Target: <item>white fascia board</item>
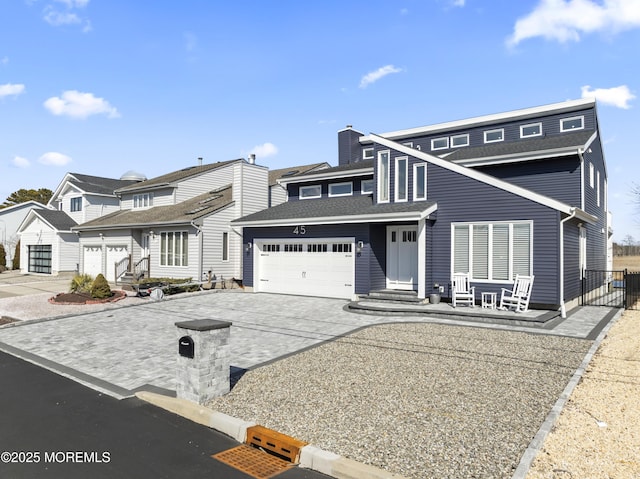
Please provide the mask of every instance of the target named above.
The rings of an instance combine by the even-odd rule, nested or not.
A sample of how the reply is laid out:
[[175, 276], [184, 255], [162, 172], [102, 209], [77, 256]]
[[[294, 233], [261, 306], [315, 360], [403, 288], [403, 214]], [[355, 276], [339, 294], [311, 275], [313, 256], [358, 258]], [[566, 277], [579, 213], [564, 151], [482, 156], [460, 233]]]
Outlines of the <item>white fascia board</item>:
[[[378, 135], [386, 138], [401, 139], [418, 135], [434, 134], [440, 131], [444, 131], [474, 126], [475, 127], [507, 120], [520, 120], [532, 117], [536, 117], [542, 114], [555, 114], [578, 110], [590, 106], [595, 106], [595, 99], [579, 99], [535, 107], [494, 114], [486, 115], [472, 118], [401, 130], [389, 132]], [[362, 144], [369, 143], [373, 141], [372, 135], [360, 137], [359, 142]]]
[[355, 176], [361, 176], [373, 174], [373, 167], [349, 170], [343, 170], [334, 172], [322, 173], [322, 169], [317, 173], [284, 179], [278, 179], [276, 182], [284, 187], [288, 184], [293, 183], [297, 183], [311, 181], [319, 181], [323, 180], [345, 178]]
[[[30, 210], [18, 227], [16, 231], [18, 233], [22, 233], [23, 227], [30, 223], [36, 217], [40, 219], [44, 223], [54, 232], [63, 232], [56, 229], [53, 225], [40, 215], [36, 212], [39, 211], [35, 208]], [[66, 232], [71, 232], [70, 230]]]
[[494, 177], [473, 169], [453, 163], [412, 148], [406, 147], [399, 143], [387, 139], [371, 133], [372, 140], [377, 143], [400, 152], [414, 157], [443, 168], [478, 181], [495, 187], [522, 197], [566, 214], [571, 214], [576, 208], [556, 200]]
[[338, 130], [338, 133], [346, 131], [354, 131], [355, 133], [359, 133], [359, 134], [363, 135], [364, 133], [357, 130], [351, 127], [345, 127], [345, 128]]
[[54, 192], [48, 204], [49, 205], [56, 200], [58, 196], [62, 193], [62, 191], [67, 184], [70, 180], [71, 179], [75, 179], [77, 182], [77, 178], [76, 178], [72, 175], [70, 173], [66, 173], [64, 177]]
[[582, 147], [568, 147], [549, 150], [539, 151], [533, 154], [530, 152], [515, 154], [494, 156], [478, 158], [473, 158], [461, 160], [450, 160], [454, 163], [464, 165], [468, 167], [483, 166], [512, 163], [552, 158], [563, 156], [577, 155], [579, 151]]
[[386, 222], [417, 221], [424, 219], [428, 219], [430, 214], [434, 213], [437, 209], [437, 204], [435, 204], [422, 211], [398, 213], [387, 213], [364, 215], [334, 216], [307, 218], [297, 218], [255, 221], [242, 221], [234, 222], [233, 225], [245, 228], [250, 227], [265, 227], [306, 225], [341, 224], [367, 223]]
[[11, 206], [0, 209], [0, 217], [7, 213], [11, 212], [12, 210], [16, 210], [24, 208], [35, 208], [52, 209], [34, 200], [29, 200], [29, 201], [21, 203], [16, 204]]

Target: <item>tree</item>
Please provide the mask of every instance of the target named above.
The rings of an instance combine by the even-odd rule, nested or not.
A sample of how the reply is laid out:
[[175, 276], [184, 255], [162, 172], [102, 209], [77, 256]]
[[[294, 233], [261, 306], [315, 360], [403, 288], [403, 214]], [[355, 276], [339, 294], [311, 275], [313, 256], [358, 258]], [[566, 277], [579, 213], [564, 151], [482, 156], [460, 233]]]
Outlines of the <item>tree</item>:
[[16, 270], [20, 269], [20, 241], [18, 241], [16, 245], [15, 251], [13, 259], [12, 268], [14, 270]]
[[3, 244], [1, 242], [0, 244], [0, 272], [2, 272], [7, 269], [6, 268], [6, 252]]
[[2, 205], [0, 205], [0, 209], [12, 206], [34, 200], [46, 205], [53, 195], [52, 191], [46, 188], [41, 188], [37, 190], [33, 189], [21, 189], [10, 194]]

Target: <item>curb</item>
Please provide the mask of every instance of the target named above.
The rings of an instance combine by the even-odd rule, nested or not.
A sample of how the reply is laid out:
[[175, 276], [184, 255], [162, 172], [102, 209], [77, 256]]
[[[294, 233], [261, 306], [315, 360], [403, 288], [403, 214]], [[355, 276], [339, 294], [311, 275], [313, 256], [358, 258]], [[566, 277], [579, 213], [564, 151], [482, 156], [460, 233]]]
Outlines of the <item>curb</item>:
[[[223, 433], [244, 444], [246, 438], [246, 432], [248, 428], [256, 425], [256, 423], [245, 421], [207, 408], [186, 400], [145, 391], [140, 391], [135, 394], [137, 398], [156, 406]], [[404, 476], [390, 473], [379, 468], [361, 463], [321, 449], [312, 445], [308, 445], [301, 448], [299, 467], [310, 469], [338, 479], [405, 479]]]

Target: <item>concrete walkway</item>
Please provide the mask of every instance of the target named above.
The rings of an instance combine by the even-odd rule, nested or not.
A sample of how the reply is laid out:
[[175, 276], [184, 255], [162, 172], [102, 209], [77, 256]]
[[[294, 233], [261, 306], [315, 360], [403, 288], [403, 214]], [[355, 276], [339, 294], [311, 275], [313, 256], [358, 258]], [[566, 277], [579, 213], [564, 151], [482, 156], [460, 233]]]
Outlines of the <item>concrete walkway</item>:
[[197, 319], [215, 319], [233, 322], [231, 337], [231, 363], [234, 368], [249, 369], [317, 345], [366, 326], [394, 322], [426, 322], [525, 332], [544, 335], [557, 335], [592, 340], [618, 310], [609, 308], [587, 307], [576, 309], [566, 320], [558, 322], [551, 330], [428, 317], [364, 315], [343, 311], [346, 301], [323, 298], [218, 291], [191, 295], [155, 302], [149, 301], [140, 305], [42, 321], [29, 321], [0, 326], [0, 350], [16, 355], [116, 397], [127, 397], [142, 389], [174, 390], [178, 334], [174, 322]]

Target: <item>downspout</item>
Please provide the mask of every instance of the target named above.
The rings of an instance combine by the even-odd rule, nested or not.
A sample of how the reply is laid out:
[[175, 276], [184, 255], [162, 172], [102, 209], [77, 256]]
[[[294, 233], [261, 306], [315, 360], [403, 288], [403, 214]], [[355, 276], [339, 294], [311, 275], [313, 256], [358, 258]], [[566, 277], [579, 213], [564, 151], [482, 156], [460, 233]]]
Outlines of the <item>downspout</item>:
[[191, 220], [190, 225], [197, 231], [195, 236], [199, 236], [199, 249], [198, 272], [198, 277], [197, 281], [202, 281], [203, 275], [203, 237], [204, 235], [201, 227], [192, 221]]
[[560, 300], [560, 306], [561, 316], [563, 319], [566, 318], [566, 311], [564, 295], [564, 228], [564, 223], [576, 217], [576, 208], [574, 207], [570, 209], [571, 213], [567, 218], [561, 220], [560, 225], [560, 282], [559, 286]]
[[578, 155], [580, 160], [580, 164], [581, 182], [580, 181], [581, 189], [580, 195], [581, 197], [581, 209], [585, 212], [585, 172], [584, 168], [585, 162], [583, 154], [584, 152], [583, 148], [578, 148]]
[[230, 226], [230, 230], [234, 233], [240, 237], [241, 244], [240, 251], [240, 260], [239, 264], [240, 278], [236, 278], [242, 280], [244, 271], [243, 269], [245, 252], [244, 251], [243, 235], [243, 231], [239, 231], [237, 230], [232, 226]]

